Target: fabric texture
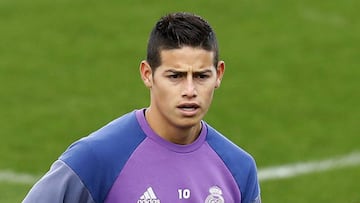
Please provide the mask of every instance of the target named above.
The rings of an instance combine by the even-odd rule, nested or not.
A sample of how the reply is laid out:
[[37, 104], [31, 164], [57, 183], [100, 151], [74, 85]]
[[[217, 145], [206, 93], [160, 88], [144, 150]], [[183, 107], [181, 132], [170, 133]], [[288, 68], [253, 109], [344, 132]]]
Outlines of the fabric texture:
[[146, 121], [143, 108], [129, 113], [117, 119], [90, 135], [81, 139], [70, 146], [54, 164], [50, 170], [32, 189], [24, 201], [26, 203], [58, 202], [115, 203], [150, 203], [190, 202], [195, 203], [203, 202], [208, 203], [212, 202], [241, 203], [261, 202], [255, 162], [251, 156], [222, 135], [202, 120], [202, 129], [198, 138], [192, 143], [188, 145], [178, 145], [164, 140], [153, 131]]

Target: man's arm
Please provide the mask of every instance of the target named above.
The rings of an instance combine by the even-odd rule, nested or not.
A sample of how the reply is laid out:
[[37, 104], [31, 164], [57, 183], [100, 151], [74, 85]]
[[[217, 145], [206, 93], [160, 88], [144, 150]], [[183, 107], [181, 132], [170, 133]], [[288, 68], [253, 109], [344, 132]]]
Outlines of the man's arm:
[[74, 171], [61, 160], [57, 160], [51, 167], [49, 171], [37, 182], [29, 192], [23, 201], [23, 203], [50, 203], [48, 202], [57, 203], [95, 203], [91, 195], [80, 179]]
[[247, 192], [246, 192], [251, 199], [250, 200], [251, 203], [261, 203], [260, 188], [259, 182], [258, 180], [256, 164], [254, 160], [253, 159], [252, 165], [251, 172], [250, 170], [249, 177], [247, 187]]

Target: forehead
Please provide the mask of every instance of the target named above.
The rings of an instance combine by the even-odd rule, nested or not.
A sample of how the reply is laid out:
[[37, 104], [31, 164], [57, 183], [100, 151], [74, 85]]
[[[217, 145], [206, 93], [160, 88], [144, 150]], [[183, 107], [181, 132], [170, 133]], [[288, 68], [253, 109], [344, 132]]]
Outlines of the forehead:
[[213, 64], [215, 55], [213, 51], [209, 51], [201, 48], [191, 47], [186, 46], [178, 49], [161, 50], [160, 54], [161, 62], [161, 67], [166, 69], [169, 68], [181, 70], [185, 70], [192, 69], [192, 70], [209, 68], [215, 68]]

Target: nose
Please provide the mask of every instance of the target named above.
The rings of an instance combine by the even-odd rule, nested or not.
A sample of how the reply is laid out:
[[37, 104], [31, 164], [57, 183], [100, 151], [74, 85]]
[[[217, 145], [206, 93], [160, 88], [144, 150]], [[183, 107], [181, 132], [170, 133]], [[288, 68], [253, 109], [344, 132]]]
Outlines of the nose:
[[183, 82], [185, 83], [184, 86], [183, 92], [182, 96], [185, 97], [192, 98], [197, 96], [197, 92], [196, 87], [194, 81], [192, 77], [187, 77], [187, 79]]

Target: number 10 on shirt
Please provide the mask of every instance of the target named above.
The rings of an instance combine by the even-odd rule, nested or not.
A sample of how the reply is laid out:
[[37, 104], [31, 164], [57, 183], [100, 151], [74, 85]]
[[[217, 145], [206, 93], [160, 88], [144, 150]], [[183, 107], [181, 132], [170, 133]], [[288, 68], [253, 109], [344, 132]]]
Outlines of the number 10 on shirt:
[[179, 199], [188, 199], [190, 198], [190, 194], [191, 194], [189, 189], [178, 189], [178, 195]]

